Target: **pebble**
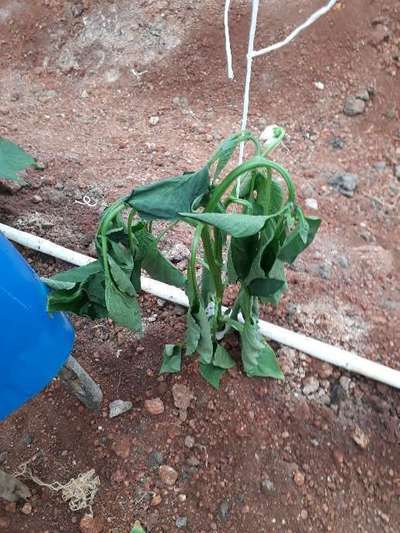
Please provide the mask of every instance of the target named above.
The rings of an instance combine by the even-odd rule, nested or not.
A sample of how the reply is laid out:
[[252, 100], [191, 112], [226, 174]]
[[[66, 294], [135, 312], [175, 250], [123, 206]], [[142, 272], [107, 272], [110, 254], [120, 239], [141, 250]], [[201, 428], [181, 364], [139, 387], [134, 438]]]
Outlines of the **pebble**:
[[307, 520], [308, 516], [308, 511], [305, 509], [303, 509], [300, 514], [300, 515], [303, 520]]
[[83, 533], [101, 533], [105, 530], [104, 529], [102, 522], [97, 518], [93, 517], [89, 515], [84, 515], [81, 520], [80, 523], [80, 531]]
[[186, 494], [179, 494], [178, 497], [179, 502], [183, 503], [185, 502], [187, 498]]
[[305, 477], [304, 473], [298, 470], [296, 471], [295, 471], [293, 475], [293, 479], [296, 485], [300, 487], [304, 486], [305, 481]]
[[179, 262], [186, 259], [190, 256], [190, 251], [188, 247], [183, 244], [184, 243], [176, 242], [171, 249], [166, 252], [166, 256], [170, 261], [175, 262]]
[[32, 506], [31, 503], [27, 502], [22, 506], [21, 511], [23, 514], [27, 515], [31, 514], [32, 510]]
[[369, 442], [369, 438], [366, 434], [359, 426], [355, 426], [355, 427], [352, 433], [352, 438], [355, 443], [361, 448], [365, 450], [368, 446]]
[[321, 379], [327, 379], [332, 376], [333, 372], [333, 366], [328, 363], [321, 363], [318, 370], [318, 374]]
[[187, 525], [188, 520], [187, 517], [177, 517], [176, 522], [176, 527], [180, 529], [183, 528], [185, 528]]
[[394, 171], [394, 175], [399, 181], [400, 179], [400, 164], [396, 165], [395, 164]]
[[318, 203], [316, 199], [312, 198], [307, 198], [305, 201], [305, 205], [310, 209], [314, 210], [318, 210]]
[[373, 167], [376, 171], [381, 172], [385, 171], [386, 167], [386, 165], [385, 161], [377, 161], [373, 166]]
[[153, 507], [157, 506], [161, 503], [162, 499], [160, 494], [154, 494], [151, 501], [151, 506], [153, 506]]
[[343, 110], [344, 114], [348, 116], [355, 116], [361, 114], [365, 111], [366, 105], [365, 101], [355, 96], [350, 96], [346, 98]]
[[109, 403], [109, 418], [113, 418], [131, 410], [133, 406], [132, 402], [128, 401], [119, 400], [115, 400]]
[[349, 259], [345, 256], [339, 256], [337, 260], [339, 265], [343, 268], [347, 269], [349, 266]]
[[349, 393], [352, 382], [350, 378], [346, 376], [341, 376], [339, 380], [340, 385], [341, 385], [347, 394]]
[[182, 316], [186, 314], [187, 310], [186, 308], [178, 304], [176, 304], [173, 311], [175, 315], [180, 316]]
[[327, 280], [329, 280], [331, 277], [331, 266], [332, 265], [325, 263], [318, 266], [318, 273], [322, 279]]
[[152, 126], [154, 126], [158, 124], [160, 119], [158, 116], [151, 116], [149, 119], [149, 124]]
[[345, 145], [345, 140], [339, 137], [332, 137], [334, 138], [330, 139], [329, 144], [335, 149], [343, 149]]
[[319, 90], [324, 90], [325, 86], [323, 82], [319, 81], [315, 81], [317, 82], [314, 82], [314, 86]]
[[340, 450], [336, 449], [333, 452], [333, 456], [335, 461], [338, 466], [340, 466], [343, 464], [344, 460], [344, 456], [343, 454]]
[[169, 486], [174, 486], [178, 478], [178, 474], [175, 469], [167, 465], [161, 465], [159, 468], [159, 474], [161, 481], [165, 484]]
[[267, 493], [271, 493], [275, 491], [275, 487], [273, 482], [268, 478], [264, 478], [261, 482], [261, 488], [262, 492]]
[[303, 380], [303, 393], [308, 396], [316, 392], [319, 388], [320, 384], [318, 379], [314, 376], [309, 376]]
[[352, 196], [358, 185], [358, 176], [352, 174], [344, 173], [342, 174], [338, 174], [329, 180], [329, 184], [337, 190], [342, 194], [348, 197]]
[[223, 500], [220, 504], [218, 508], [218, 517], [222, 520], [224, 521], [228, 519], [230, 511], [230, 508], [229, 503], [227, 500]]
[[149, 414], [154, 415], [159, 415], [163, 413], [164, 413], [164, 405], [163, 401], [159, 398], [155, 398], [153, 399], [145, 400], [144, 405], [145, 409]]
[[191, 435], [190, 437], [189, 435], [185, 437], [184, 443], [186, 447], [190, 449], [194, 447], [195, 441], [195, 440]]
[[33, 203], [36, 203], [37, 204], [42, 202], [42, 197], [39, 195], [34, 195], [32, 198]]
[[369, 93], [368, 89], [364, 88], [365, 89], [362, 89], [356, 93], [355, 98], [365, 101], [365, 102], [369, 101], [370, 97], [370, 93]]
[[147, 461], [150, 468], [158, 468], [163, 462], [163, 456], [161, 452], [157, 451], [152, 451], [149, 455], [148, 457], [148, 461]]
[[190, 405], [193, 395], [189, 388], [183, 384], [175, 383], [172, 388], [172, 392], [174, 401], [174, 404], [178, 409], [187, 410]]
[[130, 446], [131, 446], [129, 437], [118, 437], [114, 442], [112, 446], [112, 448], [115, 454], [119, 457], [126, 459], [129, 457], [130, 451]]

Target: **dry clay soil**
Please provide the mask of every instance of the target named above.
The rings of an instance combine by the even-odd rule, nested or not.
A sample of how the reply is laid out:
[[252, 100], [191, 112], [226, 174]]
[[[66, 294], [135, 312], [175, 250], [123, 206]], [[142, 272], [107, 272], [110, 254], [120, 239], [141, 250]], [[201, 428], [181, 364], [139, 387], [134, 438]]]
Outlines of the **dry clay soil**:
[[[87, 411], [56, 381], [2, 424], [0, 431], [0, 467], [11, 473], [26, 460], [40, 480], [64, 482], [94, 467], [101, 483], [92, 508], [93, 519], [71, 511], [59, 495], [28, 481], [33, 495], [28, 505], [0, 503], [0, 529], [12, 533], [128, 532], [136, 519], [150, 532], [359, 532], [400, 532], [400, 399], [396, 390], [319, 362], [288, 348], [276, 346], [286, 377], [284, 382], [247, 378], [239, 368], [224, 377], [219, 392], [212, 389], [199, 376], [195, 360], [189, 360], [180, 375], [158, 377], [163, 343], [182, 341], [185, 326], [182, 310], [143, 294], [145, 334], [141, 339], [108, 323], [73, 318], [76, 330], [75, 356], [104, 389], [103, 409], [96, 413]], [[0, 0], [0, 135], [17, 141], [44, 163], [43, 172], [28, 171], [24, 188], [1, 185], [0, 220], [90, 255], [98, 215], [104, 205], [139, 184], [200, 167], [221, 139], [239, 128], [250, 2], [233, 1], [231, 19], [235, 80], [227, 81], [224, 55], [222, 2], [111, 0], [63, 2], [59, 0]], [[258, 133], [270, 122], [286, 127], [286, 145], [273, 156], [291, 170], [302, 203], [324, 220], [314, 244], [288, 271], [290, 290], [277, 308], [266, 308], [263, 315], [271, 321], [340, 346], [400, 370], [400, 274], [399, 185], [394, 168], [400, 164], [400, 6], [397, 0], [346, 0], [286, 48], [255, 60], [249, 126]], [[262, 1], [256, 41], [259, 48], [280, 39], [323, 2]], [[184, 270], [190, 235], [182, 226], [162, 242], [174, 261]], [[50, 275], [68, 266], [48, 257], [25, 250], [24, 254], [41, 275]], [[357, 188], [350, 198], [328, 184], [331, 178], [344, 171], [357, 177]], [[360, 93], [367, 100], [363, 113], [350, 117], [343, 113], [345, 99]], [[114, 399], [130, 400], [134, 408], [125, 414], [110, 420], [107, 405]], [[171, 487], [162, 482], [159, 466], [173, 467], [178, 477]], [[165, 410], [152, 416], [144, 407], [145, 400], [159, 398]], [[173, 387], [182, 384], [190, 406], [180, 410]], [[96, 207], [83, 203], [86, 194]]]

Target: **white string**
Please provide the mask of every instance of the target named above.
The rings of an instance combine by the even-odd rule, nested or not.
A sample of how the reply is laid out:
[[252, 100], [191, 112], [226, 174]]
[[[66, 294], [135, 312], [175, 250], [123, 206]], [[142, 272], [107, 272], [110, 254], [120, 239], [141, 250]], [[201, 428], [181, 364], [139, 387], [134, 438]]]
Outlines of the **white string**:
[[337, 0], [329, 0], [328, 4], [318, 10], [307, 19], [304, 23], [299, 26], [292, 32], [283, 40], [279, 42], [262, 49], [253, 52], [253, 58], [270, 52], [278, 49], [286, 45], [290, 42], [300, 33], [305, 29], [311, 25], [316, 21], [322, 16], [332, 9], [332, 7], [336, 4]]
[[225, 0], [224, 19], [225, 43], [227, 63], [228, 78], [231, 79], [234, 77], [232, 65], [232, 55], [230, 39], [229, 24], [229, 12], [231, 0]]
[[[252, 70], [252, 63], [254, 55], [254, 42], [256, 30], [258, 10], [259, 8], [259, 0], [253, 0], [252, 5], [251, 21], [249, 33], [247, 60], [246, 74], [244, 94], [241, 130], [242, 131], [246, 130], [248, 116], [251, 78]], [[239, 164], [241, 164], [243, 160], [244, 150], [244, 143], [240, 143]], [[240, 186], [240, 177], [237, 182], [237, 191]]]

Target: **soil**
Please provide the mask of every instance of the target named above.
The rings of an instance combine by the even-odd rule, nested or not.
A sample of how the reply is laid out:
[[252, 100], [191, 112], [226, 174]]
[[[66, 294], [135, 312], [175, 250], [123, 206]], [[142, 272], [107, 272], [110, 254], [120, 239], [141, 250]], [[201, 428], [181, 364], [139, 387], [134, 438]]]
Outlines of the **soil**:
[[[288, 348], [276, 346], [287, 379], [283, 382], [246, 378], [240, 370], [230, 371], [216, 392], [200, 378], [195, 360], [188, 360], [181, 375], [158, 376], [163, 343], [182, 341], [185, 325], [181, 309], [144, 294], [145, 335], [141, 339], [108, 323], [73, 318], [76, 334], [74, 355], [103, 388], [103, 410], [90, 413], [55, 380], [43, 392], [4, 422], [0, 429], [0, 464], [9, 473], [29, 459], [36, 476], [45, 481], [66, 481], [94, 467], [101, 484], [92, 509], [94, 517], [81, 523], [82, 513], [73, 513], [59, 495], [28, 481], [33, 493], [30, 507], [0, 503], [0, 529], [12, 533], [102, 532], [126, 533], [137, 519], [151, 532], [338, 532], [399, 532], [400, 515], [400, 399], [396, 390], [320, 363]], [[0, 134], [21, 144], [45, 164], [43, 172], [27, 171], [25, 187], [0, 184], [0, 220], [84, 253], [92, 253], [96, 221], [105, 204], [139, 184], [200, 167], [221, 139], [239, 128], [250, 2], [233, 2], [231, 19], [235, 80], [226, 79], [221, 2], [173, 0], [169, 2], [114, 1], [2, 0], [0, 7]], [[336, 8], [286, 48], [255, 60], [249, 126], [257, 132], [275, 122], [287, 128], [287, 143], [274, 156], [292, 172], [303, 204], [316, 199], [323, 226], [314, 244], [288, 271], [290, 290], [278, 307], [263, 310], [267, 319], [353, 351], [400, 370], [400, 185], [394, 167], [400, 164], [400, 7], [397, 0], [338, 2]], [[262, 2], [256, 39], [258, 48], [282, 38], [320, 4], [310, 0], [279, 2]], [[23, 249], [23, 253], [39, 273], [49, 275], [68, 266], [48, 257]], [[328, 183], [340, 171], [358, 176], [357, 188], [349, 198]], [[345, 99], [369, 89], [365, 111], [356, 117], [343, 114]], [[193, 396], [186, 414], [174, 406], [173, 384], [184, 384]], [[191, 236], [180, 226], [162, 244], [173, 255], [176, 242], [188, 245]], [[110, 420], [107, 404], [117, 399], [132, 401], [133, 410]], [[159, 465], [174, 467], [179, 477], [171, 487], [161, 481]], [[165, 412], [153, 416], [143, 407], [146, 399], [161, 398]], [[186, 259], [175, 257], [182, 269]], [[86, 194], [95, 207], [83, 202]], [[159, 116], [157, 125], [148, 121]]]

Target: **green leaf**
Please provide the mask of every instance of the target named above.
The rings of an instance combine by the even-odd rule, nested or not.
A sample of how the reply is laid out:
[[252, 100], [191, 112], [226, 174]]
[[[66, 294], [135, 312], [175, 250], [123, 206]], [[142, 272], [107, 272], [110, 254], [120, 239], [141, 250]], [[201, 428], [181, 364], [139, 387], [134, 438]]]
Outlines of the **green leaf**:
[[229, 161], [233, 153], [236, 148], [241, 142], [249, 140], [252, 136], [251, 132], [246, 131], [234, 134], [227, 139], [222, 142], [215, 153], [209, 161], [209, 166], [216, 161], [218, 161], [214, 175], [214, 180], [217, 179], [224, 168]]
[[142, 332], [141, 315], [139, 305], [136, 297], [125, 294], [119, 291], [119, 289], [110, 281], [106, 282], [105, 295], [105, 299], [106, 305], [110, 318], [116, 322], [119, 326], [126, 327], [131, 330], [137, 332]]
[[145, 529], [144, 529], [139, 521], [135, 521], [135, 522], [132, 528], [130, 533], [146, 533]]
[[213, 363], [214, 366], [225, 369], [233, 368], [235, 365], [235, 363], [228, 351], [222, 346], [218, 344], [214, 354]]
[[81, 287], [79, 286], [71, 290], [62, 289], [56, 290], [51, 291], [48, 296], [47, 303], [47, 312], [66, 311], [80, 315], [82, 306], [86, 303], [86, 299], [85, 294]]
[[180, 212], [191, 212], [194, 202], [197, 201], [209, 191], [209, 179], [208, 166], [206, 166], [194, 173], [189, 173], [179, 176], [166, 179], [134, 189], [131, 194], [127, 197], [126, 202], [137, 211], [140, 216], [145, 219], [154, 219], [177, 220]]
[[282, 289], [285, 284], [285, 282], [281, 280], [268, 278], [257, 278], [252, 280], [249, 286], [251, 294], [258, 297], [262, 297], [266, 298], [271, 296]]
[[30, 166], [35, 165], [35, 159], [34, 159], [20, 147], [12, 142], [0, 137], [0, 178], [4, 178], [12, 180], [18, 180], [22, 179], [16, 174]]
[[269, 272], [268, 276], [272, 279], [279, 280], [282, 282], [282, 286], [273, 293], [268, 296], [261, 297], [261, 301], [264, 303], [270, 303], [274, 305], [278, 304], [282, 295], [287, 288], [288, 287], [284, 268], [284, 263], [279, 259], [277, 258]]
[[186, 278], [181, 271], [172, 264], [159, 250], [157, 246], [157, 240], [148, 231], [143, 229], [135, 234], [136, 237], [139, 242], [140, 247], [143, 252], [142, 263], [143, 268], [152, 278], [177, 287], [184, 287], [186, 282]]
[[226, 369], [217, 367], [212, 364], [200, 363], [199, 367], [200, 373], [205, 380], [209, 383], [215, 388], [218, 389], [220, 384], [220, 380]]
[[163, 360], [162, 365], [160, 369], [160, 374], [165, 373], [178, 373], [181, 369], [181, 361], [182, 353], [181, 355], [182, 350], [179, 345], [165, 344], [163, 352]]
[[75, 287], [76, 283], [75, 282], [67, 281], [58, 281], [54, 279], [50, 278], [46, 278], [42, 277], [41, 280], [42, 281], [50, 288], [54, 290], [62, 290], [64, 289], [69, 290]]
[[128, 295], [132, 297], [136, 296], [136, 292], [134, 287], [130, 279], [131, 271], [125, 272], [119, 265], [112, 257], [111, 255], [108, 255], [108, 260], [112, 277], [116, 285], [121, 292]]
[[309, 246], [313, 240], [317, 232], [321, 222], [321, 220], [315, 217], [305, 217], [308, 227], [306, 239], [304, 241], [304, 225], [298, 224], [294, 230], [287, 236], [279, 252], [278, 258], [287, 263], [293, 263], [297, 256]]
[[273, 180], [272, 179], [271, 188], [271, 193], [268, 212], [270, 214], [274, 214], [281, 210], [283, 206], [283, 194], [282, 189], [279, 183]]
[[[259, 235], [252, 235], [252, 236], [240, 239], [232, 238], [230, 248], [231, 262], [234, 272], [236, 273], [237, 279], [244, 280], [248, 274], [250, 270], [255, 257], [257, 256], [259, 244]], [[233, 274], [230, 271], [230, 276]]]
[[196, 312], [194, 312], [192, 308], [187, 315], [187, 326], [185, 339], [186, 345], [186, 354], [190, 355], [197, 351], [200, 356], [200, 361], [207, 364], [211, 362], [214, 350], [210, 326], [204, 307], [200, 303]]
[[236, 238], [242, 238], [254, 235], [262, 229], [267, 220], [267, 216], [260, 216], [244, 214], [238, 214], [232, 213], [228, 214], [212, 213], [180, 213], [181, 216], [204, 223], [212, 225]]
[[100, 262], [97, 260], [80, 267], [76, 267], [56, 274], [49, 279], [59, 281], [72, 282], [77, 283], [86, 281], [92, 275], [103, 271], [103, 268]]
[[283, 379], [283, 374], [279, 366], [275, 353], [269, 345], [263, 341], [262, 337], [257, 325], [248, 320], [244, 325], [243, 330], [240, 334], [241, 336], [241, 356], [245, 372], [249, 376], [272, 377], [278, 379]]

